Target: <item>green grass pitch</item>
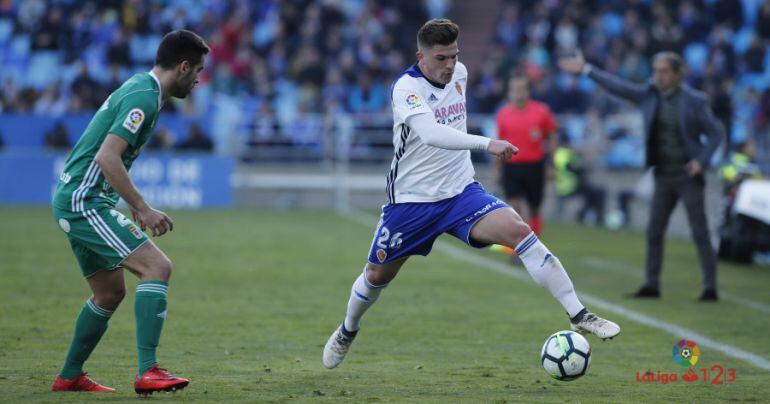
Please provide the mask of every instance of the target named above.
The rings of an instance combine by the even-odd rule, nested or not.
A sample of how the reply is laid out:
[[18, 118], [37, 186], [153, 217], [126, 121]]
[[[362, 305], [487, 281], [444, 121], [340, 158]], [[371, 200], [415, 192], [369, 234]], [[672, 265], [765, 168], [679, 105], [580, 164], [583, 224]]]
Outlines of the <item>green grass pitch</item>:
[[[608, 343], [589, 336], [594, 358], [588, 375], [574, 382], [550, 380], [539, 364], [539, 348], [548, 335], [569, 326], [559, 304], [531, 281], [524, 282], [465, 262], [436, 249], [428, 258], [414, 257], [364, 318], [363, 327], [345, 362], [336, 370], [326, 370], [321, 363], [322, 345], [343, 317], [351, 283], [363, 268], [376, 219], [366, 225], [324, 212], [212, 211], [208, 212], [173, 212], [175, 232], [155, 240], [175, 263], [169, 294], [169, 312], [159, 351], [161, 366], [192, 380], [189, 388], [174, 395], [154, 395], [153, 400], [244, 402], [344, 401], [523, 402], [700, 402], [733, 400], [766, 402], [770, 396], [769, 371], [703, 346], [696, 371], [718, 365], [736, 370], [736, 381], [718, 386], [703, 382], [637, 383], [636, 372], [684, 372], [672, 360], [672, 347], [679, 338], [663, 331], [602, 310], [595, 311], [621, 324], [624, 333]], [[133, 309], [134, 277], [127, 275], [127, 297], [110, 322], [109, 330], [85, 367], [96, 380], [119, 389], [114, 395], [50, 393], [50, 385], [64, 357], [76, 315], [89, 294], [64, 236], [56, 227], [47, 208], [0, 207], [0, 402], [136, 401], [132, 383], [136, 369]], [[748, 351], [767, 361], [770, 357], [770, 313], [761, 309], [770, 306], [770, 269], [720, 264], [721, 289], [735, 299], [712, 304], [696, 303], [700, 288], [700, 272], [693, 244], [673, 239], [667, 245], [661, 301], [634, 301], [622, 296], [639, 286], [645, 239], [639, 233], [615, 233], [571, 225], [547, 224], [543, 240], [565, 265], [578, 290], [633, 311], [692, 330], [715, 341]], [[446, 236], [440, 239], [468, 254], [507, 263], [506, 256], [488, 251], [475, 251]]]

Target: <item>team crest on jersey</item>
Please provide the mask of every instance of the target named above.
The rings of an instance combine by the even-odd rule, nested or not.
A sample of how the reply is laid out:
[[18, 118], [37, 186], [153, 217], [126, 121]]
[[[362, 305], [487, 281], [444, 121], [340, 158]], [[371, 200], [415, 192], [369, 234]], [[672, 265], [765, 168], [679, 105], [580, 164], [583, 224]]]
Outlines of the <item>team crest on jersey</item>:
[[419, 97], [416, 94], [412, 93], [407, 96], [406, 101], [407, 105], [412, 109], [421, 106], [421, 101]]
[[141, 109], [135, 108], [128, 113], [123, 123], [123, 127], [130, 131], [131, 133], [135, 134], [138, 130], [145, 118], [144, 112]]
[[383, 249], [379, 249], [376, 251], [376, 255], [379, 261], [382, 262], [387, 258], [387, 252]]
[[138, 239], [142, 239], [143, 237], [142, 233], [138, 230], [136, 226], [132, 225], [128, 227], [129, 232], [136, 238]]
[[455, 82], [455, 88], [458, 93], [462, 96], [463, 95], [462, 88], [459, 82]]

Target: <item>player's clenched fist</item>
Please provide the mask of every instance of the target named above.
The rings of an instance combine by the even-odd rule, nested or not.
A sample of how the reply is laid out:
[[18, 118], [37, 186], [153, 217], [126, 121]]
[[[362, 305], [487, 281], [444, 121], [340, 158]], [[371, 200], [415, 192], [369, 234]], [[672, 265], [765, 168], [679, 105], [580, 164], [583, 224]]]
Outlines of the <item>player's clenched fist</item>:
[[510, 159], [511, 156], [518, 154], [519, 149], [508, 142], [503, 140], [496, 140], [492, 139], [487, 146], [487, 150], [490, 154], [494, 155], [504, 161]]

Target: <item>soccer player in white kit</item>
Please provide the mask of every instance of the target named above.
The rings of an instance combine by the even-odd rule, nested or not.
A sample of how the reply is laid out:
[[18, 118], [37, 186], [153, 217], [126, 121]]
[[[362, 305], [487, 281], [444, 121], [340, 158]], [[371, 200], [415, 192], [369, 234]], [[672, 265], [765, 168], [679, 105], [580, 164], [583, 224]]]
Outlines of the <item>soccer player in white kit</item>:
[[388, 202], [383, 208], [364, 271], [353, 284], [344, 321], [331, 335], [323, 350], [323, 365], [331, 370], [341, 363], [358, 332], [362, 315], [376, 300], [410, 255], [428, 255], [436, 238], [443, 233], [449, 233], [476, 249], [498, 244], [513, 248], [536, 283], [547, 289], [562, 305], [569, 316], [572, 329], [583, 334], [592, 333], [603, 339], [611, 338], [619, 334], [620, 326], [588, 311], [578, 299], [570, 279], [560, 262], [537, 237], [516, 212], [501, 200], [485, 191], [474, 179], [474, 173], [469, 150], [485, 151], [505, 161], [519, 150], [508, 142], [468, 134], [466, 128], [467, 116], [465, 99], [468, 71], [458, 60], [459, 27], [448, 19], [434, 19], [425, 23], [417, 33], [417, 62], [396, 78], [390, 91], [394, 118], [394, 156], [386, 186]]

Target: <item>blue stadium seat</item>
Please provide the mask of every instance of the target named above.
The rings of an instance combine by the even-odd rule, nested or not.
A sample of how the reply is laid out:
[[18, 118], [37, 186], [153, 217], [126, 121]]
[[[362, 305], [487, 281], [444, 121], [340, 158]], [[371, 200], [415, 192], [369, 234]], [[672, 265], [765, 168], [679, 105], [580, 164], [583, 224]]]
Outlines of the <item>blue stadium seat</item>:
[[644, 166], [644, 153], [639, 153], [643, 148], [642, 140], [638, 137], [630, 136], [625, 136], [617, 140], [613, 143], [605, 156], [605, 163], [608, 168], [629, 168], [634, 167], [639, 168]]
[[141, 63], [150, 63], [154, 62], [155, 56], [155, 52], [162, 38], [156, 35], [136, 35], [132, 37], [129, 45], [132, 58], [134, 62]]
[[30, 53], [31, 41], [30, 36], [25, 34], [21, 34], [19, 35], [14, 35], [10, 42], [8, 57], [8, 61], [13, 62], [21, 62], [25, 63], [28, 61]]
[[736, 54], [744, 54], [748, 48], [750, 44], [751, 40], [755, 34], [754, 28], [750, 27], [742, 27], [733, 35], [732, 42], [733, 47]]
[[602, 20], [602, 26], [604, 33], [611, 37], [617, 36], [621, 34], [623, 29], [623, 18], [621, 15], [614, 13], [608, 13], [603, 15]]
[[704, 43], [698, 42], [694, 42], [687, 46], [684, 51], [684, 55], [683, 55], [689, 69], [694, 73], [698, 75], [702, 74], [708, 58], [708, 47]]
[[40, 89], [45, 87], [58, 79], [57, 75], [50, 73], [57, 71], [61, 62], [61, 55], [55, 51], [36, 51], [31, 54], [27, 73], [25, 76], [26, 85]]
[[13, 25], [11, 21], [7, 19], [0, 19], [0, 44], [4, 45], [8, 43], [12, 37]]

